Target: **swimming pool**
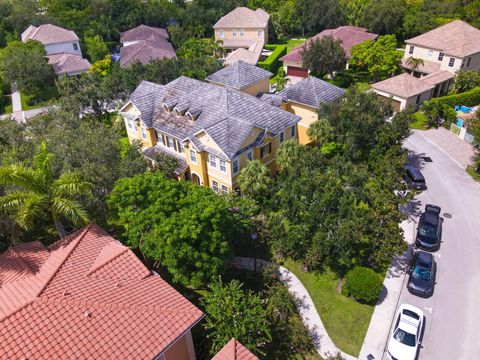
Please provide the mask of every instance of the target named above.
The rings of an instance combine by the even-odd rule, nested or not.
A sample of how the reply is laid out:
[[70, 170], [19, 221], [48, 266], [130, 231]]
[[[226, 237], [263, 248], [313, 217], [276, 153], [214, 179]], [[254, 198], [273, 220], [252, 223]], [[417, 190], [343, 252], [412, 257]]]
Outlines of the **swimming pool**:
[[463, 113], [469, 113], [473, 110], [471, 108], [463, 105], [462, 106], [456, 105], [455, 107], [455, 111]]

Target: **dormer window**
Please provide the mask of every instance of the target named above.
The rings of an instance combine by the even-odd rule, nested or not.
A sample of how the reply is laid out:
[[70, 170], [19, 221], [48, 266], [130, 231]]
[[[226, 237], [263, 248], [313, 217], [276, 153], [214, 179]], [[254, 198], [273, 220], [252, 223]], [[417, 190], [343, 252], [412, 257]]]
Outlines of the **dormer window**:
[[185, 115], [185, 114], [189, 107], [189, 103], [180, 103], [176, 105], [174, 109], [177, 115], [181, 116]]
[[192, 108], [187, 111], [187, 115], [189, 118], [189, 120], [194, 121], [197, 119], [201, 112], [201, 109], [199, 108]]
[[178, 101], [176, 98], [172, 98], [168, 100], [166, 100], [164, 101], [163, 106], [167, 111], [171, 112], [174, 108], [177, 105]]

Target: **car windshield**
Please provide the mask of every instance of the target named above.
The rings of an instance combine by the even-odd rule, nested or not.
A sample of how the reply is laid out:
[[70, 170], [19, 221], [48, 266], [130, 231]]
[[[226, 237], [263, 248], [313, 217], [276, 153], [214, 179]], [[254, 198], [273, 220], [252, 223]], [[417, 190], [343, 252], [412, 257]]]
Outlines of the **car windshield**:
[[398, 328], [394, 334], [394, 339], [395, 339], [401, 343], [408, 346], [415, 346], [416, 343], [414, 334], [411, 334], [399, 328]]
[[436, 226], [433, 225], [426, 222], [423, 222], [419, 230], [419, 234], [426, 237], [430, 237], [431, 238], [436, 236], [436, 232], [437, 230]]
[[430, 271], [423, 269], [418, 266], [413, 270], [412, 276], [416, 279], [426, 280], [426, 281], [430, 280], [431, 276], [431, 275]]

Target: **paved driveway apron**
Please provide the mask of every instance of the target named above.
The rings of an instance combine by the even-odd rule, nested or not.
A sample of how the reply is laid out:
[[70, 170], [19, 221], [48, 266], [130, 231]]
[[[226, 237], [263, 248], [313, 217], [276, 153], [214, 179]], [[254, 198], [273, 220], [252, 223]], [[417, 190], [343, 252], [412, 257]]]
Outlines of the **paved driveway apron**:
[[[468, 359], [480, 359], [480, 185], [471, 179], [460, 166], [434, 145], [414, 132], [405, 142], [405, 147], [412, 151], [411, 162], [418, 162], [429, 188], [415, 198], [416, 212], [415, 221], [418, 222], [418, 216], [428, 202], [442, 207], [443, 229], [442, 243], [440, 249], [434, 254], [437, 262], [437, 283], [432, 297], [425, 299], [412, 295], [403, 287], [399, 303], [408, 303], [418, 307], [425, 312], [426, 324], [422, 348], [418, 359], [435, 360]], [[421, 157], [430, 157], [432, 162], [425, 162]]]

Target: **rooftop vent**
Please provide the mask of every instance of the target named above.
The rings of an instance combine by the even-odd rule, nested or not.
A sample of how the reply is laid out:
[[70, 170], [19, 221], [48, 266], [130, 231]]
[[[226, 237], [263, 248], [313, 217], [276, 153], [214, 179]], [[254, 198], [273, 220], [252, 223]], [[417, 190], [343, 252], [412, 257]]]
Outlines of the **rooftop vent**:
[[62, 296], [65, 297], [70, 294], [67, 290], [65, 290], [62, 292]]
[[177, 115], [181, 115], [183, 116], [188, 109], [189, 107], [189, 103], [187, 102], [185, 103], [180, 103], [175, 106], [174, 110], [176, 111]]
[[91, 312], [87, 310], [86, 312], [85, 310], [84, 317], [86, 318], [90, 318], [92, 316]]
[[172, 111], [177, 104], [178, 103], [178, 99], [175, 97], [172, 98], [168, 100], [165, 100], [163, 104], [164, 108], [168, 111]]

